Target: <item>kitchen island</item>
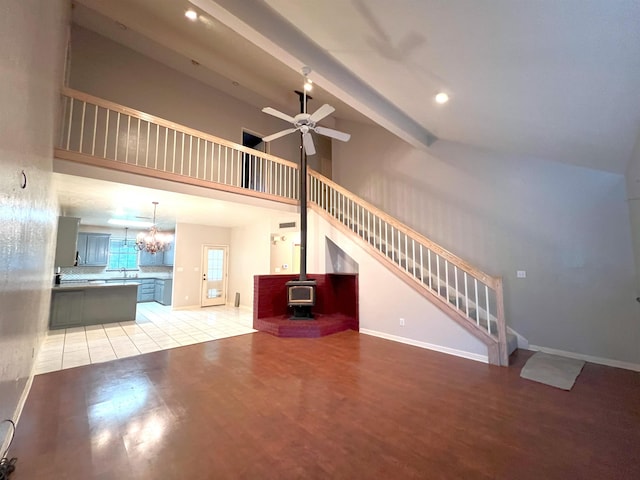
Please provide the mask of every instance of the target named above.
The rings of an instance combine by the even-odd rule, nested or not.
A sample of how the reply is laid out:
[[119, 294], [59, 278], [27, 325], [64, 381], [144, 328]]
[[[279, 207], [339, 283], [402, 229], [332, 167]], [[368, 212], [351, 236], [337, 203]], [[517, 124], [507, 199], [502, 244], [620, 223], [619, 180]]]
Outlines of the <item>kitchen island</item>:
[[138, 282], [123, 281], [115, 283], [95, 282], [80, 282], [56, 285], [52, 289], [50, 316], [50, 329], [56, 329], [98, 324], [129, 321], [135, 320], [136, 314]]

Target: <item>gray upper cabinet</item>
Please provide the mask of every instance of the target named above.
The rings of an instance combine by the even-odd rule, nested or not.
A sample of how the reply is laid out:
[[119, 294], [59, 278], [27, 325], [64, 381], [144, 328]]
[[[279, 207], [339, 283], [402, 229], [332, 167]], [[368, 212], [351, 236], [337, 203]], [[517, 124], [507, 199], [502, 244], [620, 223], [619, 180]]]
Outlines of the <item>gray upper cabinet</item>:
[[163, 262], [163, 265], [168, 266], [173, 266], [174, 264], [174, 251], [175, 245], [173, 242], [168, 250], [164, 252]]
[[139, 262], [139, 266], [159, 266], [163, 265], [163, 259], [164, 257], [162, 251], [154, 254], [142, 250], [140, 253]]
[[78, 265], [83, 266], [106, 266], [108, 262], [109, 244], [110, 234], [88, 233], [82, 232], [78, 234], [77, 248], [78, 254]]
[[80, 218], [72, 217], [58, 217], [58, 225], [55, 258], [55, 267], [69, 267], [74, 266], [76, 257], [78, 229], [79, 228]]

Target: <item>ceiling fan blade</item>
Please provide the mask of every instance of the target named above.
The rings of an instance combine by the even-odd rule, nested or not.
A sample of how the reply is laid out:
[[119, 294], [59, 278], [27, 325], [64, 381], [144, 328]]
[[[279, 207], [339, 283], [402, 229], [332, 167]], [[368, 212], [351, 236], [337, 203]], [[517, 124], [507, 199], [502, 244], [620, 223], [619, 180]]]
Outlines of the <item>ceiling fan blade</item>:
[[266, 113], [286, 121], [290, 123], [295, 123], [295, 119], [292, 117], [271, 107], [266, 107], [262, 109], [262, 112]]
[[276, 139], [284, 136], [294, 132], [296, 131], [296, 128], [290, 128], [273, 134], [262, 138], [263, 142], [269, 142]]
[[313, 128], [317, 133], [345, 142], [350, 139], [350, 134], [335, 130], [319, 126]]
[[314, 155], [316, 152], [313, 140], [311, 134], [308, 132], [302, 135], [303, 144], [307, 155]]
[[324, 104], [309, 117], [310, 122], [316, 123], [323, 119], [335, 111], [335, 108], [327, 104]]

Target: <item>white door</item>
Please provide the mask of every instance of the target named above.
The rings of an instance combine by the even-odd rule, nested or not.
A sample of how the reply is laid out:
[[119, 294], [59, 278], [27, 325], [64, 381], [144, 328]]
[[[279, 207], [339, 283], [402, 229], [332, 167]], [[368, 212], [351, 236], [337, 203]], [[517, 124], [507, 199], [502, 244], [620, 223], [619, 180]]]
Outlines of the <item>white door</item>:
[[203, 245], [203, 249], [201, 306], [205, 306], [222, 305], [226, 304], [227, 294], [227, 274], [228, 252], [228, 246]]

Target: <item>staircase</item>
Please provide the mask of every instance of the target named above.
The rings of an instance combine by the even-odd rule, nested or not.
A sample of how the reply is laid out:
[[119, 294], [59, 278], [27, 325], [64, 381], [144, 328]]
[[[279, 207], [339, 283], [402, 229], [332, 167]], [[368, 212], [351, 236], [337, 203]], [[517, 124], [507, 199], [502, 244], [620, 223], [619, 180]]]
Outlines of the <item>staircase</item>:
[[[56, 158], [157, 178], [292, 204], [298, 204], [299, 171], [296, 164], [227, 141], [78, 91], [64, 89], [62, 93], [62, 117], [59, 142], [55, 152]], [[517, 336], [507, 333], [504, 312], [502, 279], [488, 275], [316, 172], [310, 171], [307, 178], [308, 206], [334, 225], [355, 239], [391, 271], [486, 345], [490, 363], [507, 366], [509, 354], [517, 347]]]

